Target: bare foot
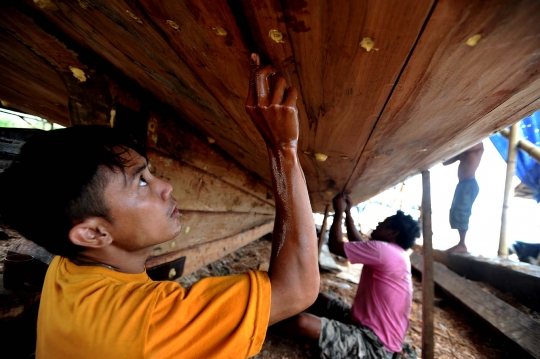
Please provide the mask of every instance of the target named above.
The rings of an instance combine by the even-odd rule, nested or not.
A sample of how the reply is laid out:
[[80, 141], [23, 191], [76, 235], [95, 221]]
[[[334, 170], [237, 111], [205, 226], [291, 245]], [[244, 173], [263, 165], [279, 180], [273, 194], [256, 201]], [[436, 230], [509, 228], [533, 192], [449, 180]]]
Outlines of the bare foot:
[[465, 244], [459, 244], [446, 250], [447, 253], [469, 253]]

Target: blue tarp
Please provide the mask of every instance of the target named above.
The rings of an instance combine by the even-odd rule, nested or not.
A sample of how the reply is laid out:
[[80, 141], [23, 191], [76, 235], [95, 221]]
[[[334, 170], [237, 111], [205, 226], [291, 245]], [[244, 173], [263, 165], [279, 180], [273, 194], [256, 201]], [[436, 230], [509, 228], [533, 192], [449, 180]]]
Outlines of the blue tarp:
[[[521, 181], [523, 183], [534, 191], [534, 197], [538, 203], [540, 200], [540, 165], [538, 162], [522, 151], [518, 151], [516, 163], [516, 175]], [[530, 116], [525, 118], [519, 122], [519, 137], [524, 138], [536, 145], [540, 146], [540, 110]], [[490, 137], [491, 140], [505, 161], [507, 160], [508, 152], [508, 140], [498, 133]]]

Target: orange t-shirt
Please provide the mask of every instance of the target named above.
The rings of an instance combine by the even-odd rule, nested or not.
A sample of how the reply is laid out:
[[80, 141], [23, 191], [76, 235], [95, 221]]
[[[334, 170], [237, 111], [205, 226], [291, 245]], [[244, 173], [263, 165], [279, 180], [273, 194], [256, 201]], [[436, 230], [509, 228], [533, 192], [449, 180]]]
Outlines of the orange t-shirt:
[[270, 280], [265, 272], [251, 272], [241, 275], [206, 278], [194, 284], [188, 291], [177, 283], [152, 281], [145, 272], [138, 274], [126, 274], [95, 266], [78, 266], [65, 258], [57, 256], [52, 262], [48, 270], [43, 288], [38, 318], [37, 339], [37, 358], [93, 358], [130, 358], [247, 358], [259, 352], [264, 340], [269, 320], [271, 293]]

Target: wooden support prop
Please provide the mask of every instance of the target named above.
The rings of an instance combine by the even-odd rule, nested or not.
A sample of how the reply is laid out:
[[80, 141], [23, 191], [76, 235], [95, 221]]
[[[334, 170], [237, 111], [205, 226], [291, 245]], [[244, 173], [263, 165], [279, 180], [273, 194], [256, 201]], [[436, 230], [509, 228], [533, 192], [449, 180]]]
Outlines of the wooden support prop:
[[[526, 153], [534, 159], [539, 163], [540, 163], [540, 147], [534, 144], [526, 139], [522, 138], [520, 138], [517, 142], [518, 149], [519, 149]], [[506, 129], [504, 129], [499, 132], [503, 137], [505, 137], [506, 139], [510, 139], [510, 130]]]
[[[540, 358], [540, 323], [530, 318], [526, 315], [489, 293], [483, 290], [473, 283], [458, 275], [439, 263], [434, 263], [434, 278], [436, 283], [450, 295], [463, 305], [482, 318], [500, 332], [521, 347], [535, 358]], [[418, 271], [422, 272], [423, 262], [422, 256], [414, 252], [411, 256], [411, 261], [412, 267]], [[516, 353], [516, 357], [523, 357]], [[426, 358], [423, 352], [421, 357]]]
[[502, 212], [501, 221], [500, 239], [499, 243], [498, 256], [504, 258], [508, 257], [507, 236], [507, 214], [512, 194], [511, 193], [512, 180], [515, 173], [518, 135], [518, 125], [517, 123], [511, 126], [509, 143], [508, 148], [508, 153], [506, 177], [505, 188]]
[[422, 292], [422, 358], [427, 359], [434, 359], [434, 318], [433, 311], [434, 293], [433, 270], [433, 256], [432, 239], [431, 216], [430, 174], [428, 170], [422, 171], [422, 183], [423, 187], [422, 206], [423, 245], [423, 254], [424, 258], [423, 263]]
[[322, 248], [322, 247], [327, 230], [327, 222], [329, 210], [329, 205], [326, 205], [325, 208], [323, 223], [322, 224], [321, 231], [318, 243], [318, 254], [320, 255]]

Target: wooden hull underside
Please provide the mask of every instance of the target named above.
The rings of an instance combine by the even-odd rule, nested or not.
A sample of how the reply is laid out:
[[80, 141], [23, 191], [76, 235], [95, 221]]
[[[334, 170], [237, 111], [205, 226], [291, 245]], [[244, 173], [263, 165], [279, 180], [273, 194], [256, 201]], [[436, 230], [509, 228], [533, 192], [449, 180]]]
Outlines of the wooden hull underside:
[[337, 193], [344, 191], [357, 203], [455, 154], [540, 108], [540, 2], [533, 0], [503, 0], [333, 1], [215, 0], [202, 1], [110, 0], [25, 0], [4, 2], [0, 7], [0, 98], [12, 107], [63, 125], [99, 124], [124, 128], [146, 144], [154, 173], [173, 182], [185, 223], [183, 232], [177, 239], [155, 248], [155, 257], [171, 258], [171, 253], [196, 250], [216, 258], [238, 247], [221, 243], [245, 243], [271, 230], [274, 212], [270, 175], [265, 145], [244, 110], [249, 72], [248, 54], [257, 52], [299, 90], [298, 108], [301, 128], [299, 158], [305, 173], [313, 209], [320, 213]]

